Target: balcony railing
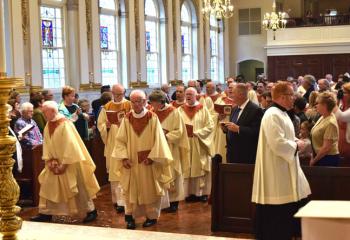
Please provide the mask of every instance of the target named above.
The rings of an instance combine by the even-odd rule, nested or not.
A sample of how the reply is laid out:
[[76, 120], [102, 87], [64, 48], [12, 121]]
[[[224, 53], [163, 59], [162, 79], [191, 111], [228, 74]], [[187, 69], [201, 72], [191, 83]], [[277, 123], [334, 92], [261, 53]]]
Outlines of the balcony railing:
[[299, 27], [303, 27], [322, 26], [343, 25], [349, 25], [350, 23], [350, 14], [345, 14], [341, 15], [331, 16], [326, 15], [317, 17], [293, 18], [288, 18], [287, 21], [287, 26], [288, 28]]

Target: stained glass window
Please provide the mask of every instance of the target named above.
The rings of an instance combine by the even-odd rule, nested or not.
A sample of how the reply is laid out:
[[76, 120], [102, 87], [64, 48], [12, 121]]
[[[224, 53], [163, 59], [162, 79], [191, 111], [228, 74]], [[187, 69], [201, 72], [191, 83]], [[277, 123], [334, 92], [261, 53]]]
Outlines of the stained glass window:
[[44, 85], [44, 88], [59, 88], [65, 85], [65, 59], [64, 38], [62, 10], [61, 8], [54, 7], [40, 6], [41, 20], [41, 26], [42, 48], [42, 73]]
[[100, 1], [101, 12], [100, 17], [100, 38], [101, 58], [101, 62], [102, 84], [107, 85], [112, 85], [118, 83], [118, 71], [119, 73], [118, 64], [119, 57], [118, 46], [118, 32], [117, 17], [116, 12], [110, 10], [115, 8], [114, 0], [107, 0], [103, 1]]
[[158, 38], [159, 34], [159, 14], [154, 0], [145, 0], [145, 39], [146, 61], [147, 81], [150, 85], [159, 84], [160, 82], [159, 46]]
[[181, 9], [181, 36], [182, 58], [182, 81], [187, 82], [193, 77], [192, 72], [193, 61], [192, 42], [192, 20], [188, 3], [185, 1], [182, 6]]
[[210, 76], [213, 81], [217, 82], [219, 79], [219, 58], [218, 45], [219, 41], [218, 34], [219, 29], [218, 27], [218, 23], [215, 17], [211, 16], [210, 19]]

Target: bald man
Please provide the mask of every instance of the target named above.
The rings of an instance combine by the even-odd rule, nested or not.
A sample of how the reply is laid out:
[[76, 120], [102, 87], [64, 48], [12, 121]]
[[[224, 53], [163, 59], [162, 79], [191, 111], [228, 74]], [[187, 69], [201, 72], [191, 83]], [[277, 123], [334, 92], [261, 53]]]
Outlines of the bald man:
[[209, 97], [207, 97], [201, 93], [200, 83], [199, 82], [194, 80], [190, 80], [189, 82], [188, 80], [188, 87], [191, 87], [195, 89], [196, 91], [196, 97], [199, 102], [204, 106], [208, 108], [209, 112], [212, 114], [214, 109], [214, 105], [212, 99]]
[[191, 87], [186, 90], [186, 103], [178, 109], [186, 125], [186, 129], [190, 144], [190, 171], [184, 175], [185, 181], [184, 180], [185, 186], [186, 201], [199, 201], [206, 202], [208, 198], [207, 197], [211, 189], [211, 164], [212, 148], [214, 124], [207, 108], [205, 107], [196, 99], [197, 93], [196, 89]]
[[[131, 110], [131, 103], [124, 98], [125, 90], [123, 86], [119, 84], [112, 85], [112, 92], [113, 100], [104, 105], [100, 112], [97, 124], [98, 129], [100, 132], [102, 140], [105, 144], [104, 155], [106, 158], [106, 162], [107, 172], [111, 173], [110, 172], [111, 158], [112, 151], [115, 146], [115, 138], [119, 128], [123, 116]], [[119, 186], [119, 179], [117, 174], [109, 174], [109, 180], [111, 184], [112, 200], [114, 206], [117, 212], [120, 213], [124, 212], [124, 202], [121, 189]]]
[[147, 220], [143, 223], [143, 227], [149, 227], [157, 223], [160, 213], [161, 203], [161, 199], [169, 188], [172, 181], [171, 166], [173, 159], [161, 125], [156, 114], [145, 108], [146, 97], [144, 92], [139, 90], [134, 90], [130, 96], [132, 111], [127, 113], [121, 124], [115, 139], [115, 147], [113, 151], [112, 158], [115, 164], [111, 164], [111, 169], [110, 173], [111, 177], [120, 176], [120, 183], [125, 195], [125, 220], [127, 224], [127, 229], [136, 229], [135, 218], [141, 216], [145, 216]]

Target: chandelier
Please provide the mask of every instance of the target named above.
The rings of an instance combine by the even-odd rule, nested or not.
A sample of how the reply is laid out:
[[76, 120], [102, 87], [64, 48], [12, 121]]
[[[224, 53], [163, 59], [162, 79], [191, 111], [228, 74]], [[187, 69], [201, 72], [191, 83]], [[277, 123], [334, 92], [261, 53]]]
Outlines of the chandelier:
[[202, 13], [209, 19], [211, 14], [212, 15], [217, 19], [228, 18], [229, 18], [233, 16], [234, 11], [234, 7], [231, 3], [231, 0], [204, 0], [204, 6], [202, 9]]
[[270, 13], [265, 13], [263, 22], [262, 23], [263, 26], [265, 30], [273, 30], [273, 40], [275, 40], [275, 34], [276, 30], [280, 29], [284, 29], [286, 26], [287, 20], [283, 18], [285, 18], [285, 12], [276, 12], [276, 4], [275, 0], [273, 2], [273, 11]]

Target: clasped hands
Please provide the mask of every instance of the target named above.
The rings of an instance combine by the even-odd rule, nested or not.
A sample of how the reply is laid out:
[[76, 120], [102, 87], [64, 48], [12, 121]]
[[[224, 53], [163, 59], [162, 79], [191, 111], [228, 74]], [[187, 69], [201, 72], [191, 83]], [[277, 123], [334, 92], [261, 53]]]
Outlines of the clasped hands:
[[65, 164], [60, 164], [57, 159], [51, 159], [47, 161], [47, 165], [50, 171], [52, 172], [56, 175], [60, 175], [64, 173], [65, 173], [65, 171], [67, 167], [67, 165]]
[[[132, 164], [130, 160], [128, 159], [124, 159], [122, 160], [123, 166], [124, 168], [129, 169], [131, 168]], [[152, 160], [148, 158], [146, 159], [142, 162], [146, 165], [151, 165], [153, 164], [153, 160]]]

